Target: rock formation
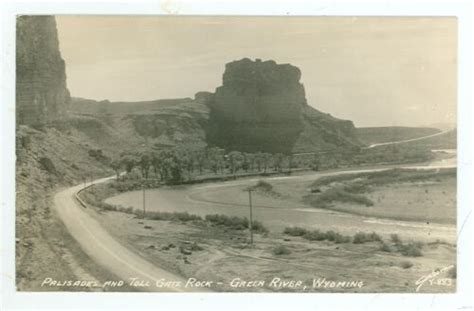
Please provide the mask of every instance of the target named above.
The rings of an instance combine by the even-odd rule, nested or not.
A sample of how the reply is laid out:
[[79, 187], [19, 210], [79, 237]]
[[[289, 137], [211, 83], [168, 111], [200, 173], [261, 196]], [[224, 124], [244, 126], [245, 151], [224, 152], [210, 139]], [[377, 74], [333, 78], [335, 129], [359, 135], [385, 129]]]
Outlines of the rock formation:
[[66, 112], [70, 97], [66, 84], [65, 64], [60, 53], [55, 19], [51, 16], [19, 16], [17, 22], [16, 84], [16, 112], [18, 124], [24, 124], [36, 127], [40, 127], [54, 123], [62, 119]]
[[281, 152], [285, 153], [311, 151], [341, 147], [353, 145], [358, 143], [352, 122], [340, 120], [318, 111], [308, 105], [306, 100], [304, 86], [300, 83], [301, 71], [296, 67], [289, 64], [278, 64], [273, 61], [252, 60], [246, 58], [226, 64], [223, 78], [223, 85], [217, 88], [215, 94], [207, 97], [211, 111], [207, 138], [210, 143], [231, 150], [273, 152]]

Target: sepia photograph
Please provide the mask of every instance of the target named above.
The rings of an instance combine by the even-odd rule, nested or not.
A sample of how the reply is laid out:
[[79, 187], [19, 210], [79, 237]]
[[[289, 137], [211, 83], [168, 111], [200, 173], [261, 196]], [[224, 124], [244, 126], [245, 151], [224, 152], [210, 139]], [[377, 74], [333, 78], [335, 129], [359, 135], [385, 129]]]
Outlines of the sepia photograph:
[[457, 270], [457, 122], [457, 19], [453, 17], [314, 17], [21, 15], [16, 18], [16, 193], [15, 279], [17, 291], [177, 292], [415, 293], [456, 293]]
[[0, 222], [0, 310], [274, 310], [449, 310], [472, 309], [472, 133], [473, 6], [467, 1], [356, 1], [352, 3], [335, 0], [258, 1], [168, 0], [59, 2], [54, 0], [24, 1], [7, 0], [0, 4], [1, 99]]

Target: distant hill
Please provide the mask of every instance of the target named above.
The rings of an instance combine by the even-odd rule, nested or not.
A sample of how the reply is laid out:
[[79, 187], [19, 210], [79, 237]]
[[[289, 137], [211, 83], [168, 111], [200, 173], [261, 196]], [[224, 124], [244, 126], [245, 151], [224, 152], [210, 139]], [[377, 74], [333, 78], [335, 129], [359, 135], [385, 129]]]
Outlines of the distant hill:
[[364, 144], [369, 145], [377, 143], [381, 143], [406, 140], [430, 135], [435, 134], [441, 132], [441, 130], [436, 128], [414, 127], [364, 127], [362, 128], [357, 128], [356, 131], [359, 138]]
[[139, 136], [151, 146], [170, 146], [180, 144], [221, 147], [229, 151], [235, 150], [250, 152], [289, 153], [335, 149], [353, 148], [361, 145], [352, 121], [338, 119], [326, 113], [318, 111], [307, 104], [303, 85], [299, 82], [301, 75], [300, 69], [289, 64], [278, 64], [272, 61], [251, 60], [246, 58], [226, 64], [222, 85], [216, 88], [215, 93], [205, 92], [197, 92], [194, 98], [169, 99], [138, 102], [121, 102], [97, 101], [73, 97], [68, 112], [83, 118], [77, 118], [75, 124], [78, 126], [86, 120], [90, 123], [92, 119], [99, 120], [122, 131], [127, 129], [125, 135], [131, 137]]
[[421, 147], [429, 149], [457, 149], [457, 129], [447, 131], [446, 133], [432, 137], [421, 140], [414, 141], [403, 144], [409, 146]]
[[194, 101], [190, 98], [164, 99], [148, 101], [128, 102], [111, 102], [107, 100], [99, 101], [88, 99], [73, 97], [70, 104], [69, 110], [77, 113], [92, 114], [104, 114], [108, 113], [115, 114], [119, 114], [150, 113], [161, 110], [162, 108], [171, 107], [179, 104], [188, 103]]

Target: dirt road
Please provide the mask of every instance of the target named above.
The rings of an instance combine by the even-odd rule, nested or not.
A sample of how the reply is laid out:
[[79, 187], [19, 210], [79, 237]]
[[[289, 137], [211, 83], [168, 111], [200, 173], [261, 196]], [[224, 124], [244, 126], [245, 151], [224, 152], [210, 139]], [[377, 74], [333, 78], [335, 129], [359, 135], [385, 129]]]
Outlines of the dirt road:
[[[71, 235], [75, 238], [85, 252], [96, 262], [125, 282], [129, 283], [133, 277], [149, 283], [150, 288], [142, 288], [143, 290], [162, 291], [193, 291], [193, 288], [174, 287], [160, 288], [156, 287], [156, 282], [162, 280], [180, 282], [184, 285], [187, 281], [179, 276], [168, 272], [145, 260], [119, 243], [92, 217], [86, 212], [85, 208], [81, 206], [75, 198], [75, 194], [84, 186], [79, 185], [61, 191], [56, 194], [54, 198], [54, 207]], [[105, 178], [94, 181], [94, 183], [103, 182], [111, 178]]]
[[422, 140], [442, 135], [452, 131], [453, 130], [447, 130], [441, 132], [425, 136], [421, 137], [414, 138], [405, 140], [397, 141], [386, 142], [382, 143], [378, 143], [372, 144], [366, 148], [364, 149], [370, 149], [375, 147], [389, 145], [406, 143], [416, 141]]

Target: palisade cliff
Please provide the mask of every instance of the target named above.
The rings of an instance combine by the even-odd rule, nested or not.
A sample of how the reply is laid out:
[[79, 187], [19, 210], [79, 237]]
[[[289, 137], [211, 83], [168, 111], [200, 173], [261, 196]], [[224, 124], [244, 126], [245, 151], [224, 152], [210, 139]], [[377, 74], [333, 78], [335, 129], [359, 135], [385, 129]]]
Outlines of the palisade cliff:
[[210, 109], [210, 117], [207, 137], [210, 144], [217, 145], [229, 150], [238, 150], [252, 152], [260, 151], [273, 153], [277, 152], [290, 153], [349, 147], [359, 145], [353, 122], [334, 118], [327, 114], [322, 113], [308, 105], [303, 84], [300, 83], [301, 75], [300, 69], [289, 64], [277, 64], [274, 60], [262, 61], [258, 59], [254, 61], [245, 58], [226, 64], [223, 76], [223, 85], [217, 88], [214, 94], [199, 93], [199, 100], [208, 102]]
[[66, 85], [65, 63], [60, 54], [55, 18], [51, 16], [19, 16], [17, 20], [17, 29], [16, 38], [17, 42], [16, 65], [16, 109], [17, 123], [36, 127], [40, 127], [54, 123], [60, 120], [65, 116], [70, 100], [70, 95]]

